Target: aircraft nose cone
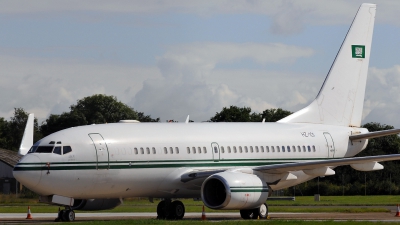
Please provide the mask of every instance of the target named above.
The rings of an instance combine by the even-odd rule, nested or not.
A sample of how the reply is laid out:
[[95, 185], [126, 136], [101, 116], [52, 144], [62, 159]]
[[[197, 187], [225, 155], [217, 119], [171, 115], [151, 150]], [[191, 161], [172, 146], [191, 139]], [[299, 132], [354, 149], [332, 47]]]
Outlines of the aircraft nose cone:
[[25, 156], [16, 164], [13, 171], [13, 175], [20, 183], [29, 188], [33, 188], [39, 184], [41, 177], [41, 161], [37, 156], [30, 154], [29, 154]]

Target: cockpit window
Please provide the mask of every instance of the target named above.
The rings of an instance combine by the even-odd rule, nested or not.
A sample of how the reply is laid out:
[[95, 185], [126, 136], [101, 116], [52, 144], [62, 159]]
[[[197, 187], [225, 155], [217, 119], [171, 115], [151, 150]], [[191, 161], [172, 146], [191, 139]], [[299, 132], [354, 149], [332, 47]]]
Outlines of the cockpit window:
[[55, 144], [55, 142], [54, 141], [50, 141], [49, 144]]
[[63, 154], [66, 154], [72, 151], [71, 147], [69, 146], [63, 146]]
[[62, 155], [62, 150], [61, 146], [56, 146], [54, 149], [53, 153], [57, 154]]
[[38, 147], [39, 146], [32, 146], [28, 152], [28, 154], [31, 153], [35, 152]]
[[51, 153], [53, 149], [54, 146], [39, 146], [36, 150], [35, 152], [38, 153]]

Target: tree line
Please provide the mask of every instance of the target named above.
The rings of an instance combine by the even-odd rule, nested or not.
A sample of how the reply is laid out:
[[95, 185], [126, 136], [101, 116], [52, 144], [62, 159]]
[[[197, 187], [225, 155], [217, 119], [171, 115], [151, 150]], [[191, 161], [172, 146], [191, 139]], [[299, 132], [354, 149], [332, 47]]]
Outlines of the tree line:
[[[335, 168], [336, 175], [315, 179], [285, 190], [287, 195], [311, 195], [315, 194], [328, 195], [357, 195], [400, 194], [400, 161], [392, 161], [390, 162], [383, 162], [385, 169], [371, 172], [363, 172], [357, 171], [348, 166], [343, 166]], [[70, 111], [59, 114], [52, 114], [44, 121], [39, 125], [36, 118], [34, 122], [34, 140], [35, 142], [45, 136], [63, 129], [71, 127], [92, 124], [113, 123], [122, 120], [137, 120], [141, 122], [160, 122], [160, 118], [153, 118], [143, 112], [139, 112], [119, 101], [113, 96], [109, 96], [100, 94], [96, 94], [79, 100], [74, 104], [69, 107]], [[276, 109], [267, 109], [260, 113], [252, 112], [251, 107], [243, 107], [232, 106], [224, 108], [209, 119], [208, 122], [261, 122], [264, 118], [266, 122], [275, 122], [293, 113], [280, 108]], [[15, 108], [13, 116], [8, 121], [0, 117], [0, 148], [18, 151], [28, 116], [28, 114], [23, 108]], [[391, 154], [400, 154], [400, 138], [397, 134], [373, 139], [370, 139], [367, 148], [356, 156], [362, 156]], [[382, 130], [393, 129], [393, 126], [376, 123], [367, 123], [362, 126], [372, 132]]]

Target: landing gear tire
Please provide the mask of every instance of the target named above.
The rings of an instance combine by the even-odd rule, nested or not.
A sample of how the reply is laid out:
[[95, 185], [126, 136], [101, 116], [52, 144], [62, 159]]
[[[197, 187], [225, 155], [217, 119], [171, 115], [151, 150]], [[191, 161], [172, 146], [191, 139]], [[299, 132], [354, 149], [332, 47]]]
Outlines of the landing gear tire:
[[162, 202], [161, 200], [157, 206], [157, 219], [166, 219], [166, 214], [165, 216], [166, 212], [165, 214], [166, 210], [166, 202], [163, 200]]
[[185, 213], [185, 209], [184, 204], [180, 201], [175, 201], [171, 203], [172, 202], [164, 200], [160, 202], [157, 207], [157, 219], [166, 219], [170, 220], [181, 219], [183, 218]]
[[260, 219], [264, 219], [268, 217], [268, 214], [269, 212], [267, 204], [265, 204], [265, 203], [260, 206], [260, 207], [255, 209], [255, 213], [257, 213]]
[[58, 221], [62, 221], [71, 222], [75, 220], [75, 214], [73, 210], [62, 210], [58, 212], [58, 216], [55, 221], [58, 222]]
[[267, 218], [268, 214], [268, 207], [265, 203], [260, 206], [260, 207], [253, 209], [248, 209], [240, 210], [240, 214], [243, 219], [256, 219], [258, 218], [263, 219]]
[[173, 201], [171, 205], [171, 210], [170, 217], [175, 217], [172, 219], [177, 219], [179, 220], [183, 218], [185, 213], [185, 209], [184, 204], [180, 201]]
[[254, 209], [242, 209], [244, 210], [240, 210], [240, 214], [242, 218], [246, 220], [247, 219], [255, 219], [258, 217], [254, 214], [256, 214]]

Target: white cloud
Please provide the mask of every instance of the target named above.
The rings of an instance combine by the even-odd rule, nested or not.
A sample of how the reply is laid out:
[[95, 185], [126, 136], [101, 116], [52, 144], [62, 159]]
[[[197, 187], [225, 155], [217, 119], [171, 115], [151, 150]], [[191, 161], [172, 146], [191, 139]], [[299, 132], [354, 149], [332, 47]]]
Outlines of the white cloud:
[[78, 99], [95, 94], [102, 93], [109, 95], [115, 95], [121, 102], [128, 102], [142, 87], [143, 81], [149, 78], [160, 77], [159, 73], [156, 68], [135, 66], [131, 66], [102, 63], [91, 63], [57, 59], [51, 60], [33, 59], [5, 56], [0, 56], [0, 75], [2, 78], [0, 81], [0, 100], [2, 103], [0, 109], [0, 116], [7, 117], [12, 116], [14, 107], [22, 107], [28, 112], [32, 112], [41, 120], [46, 119], [49, 113], [54, 113], [58, 114], [69, 110], [69, 106], [76, 103]]
[[377, 68], [370, 68], [369, 72], [369, 76], [367, 81], [366, 98], [364, 105], [364, 116], [363, 123], [370, 122], [378, 122], [384, 124], [392, 125], [399, 129], [400, 125], [399, 115], [400, 109], [400, 100], [399, 96], [400, 90], [400, 65], [396, 65], [390, 68], [381, 69]]
[[[363, 0], [350, 1], [344, 0], [331, 1], [329, 0], [304, 0], [300, 1], [294, 0], [272, 0], [268, 1], [260, 0], [206, 0], [198, 1], [176, 0], [148, 0], [144, 1], [138, 0], [119, 0], [115, 1], [101, 0], [62, 0], [58, 1], [48, 0], [27, 1], [23, 0], [15, 0], [11, 1], [1, 1], [0, 13], [5, 14], [14, 14], [55, 13], [76, 11], [75, 12], [93, 11], [105, 13], [129, 13], [144, 14], [175, 13], [196, 14], [202, 16], [210, 16], [218, 14], [242, 14], [246, 13], [267, 15], [273, 17], [273, 31], [280, 33], [299, 31], [304, 27], [304, 21], [308, 24], [347, 24], [354, 16], [360, 4], [364, 2]], [[382, 22], [400, 25], [399, 20], [396, 20], [398, 12], [400, 8], [400, 2], [396, 0], [376, 0], [379, 10], [377, 21]]]
[[[232, 90], [229, 85], [234, 83], [239, 86], [247, 81], [233, 75], [228, 79], [222, 81], [214, 78], [219, 72], [214, 68], [220, 63], [234, 63], [244, 59], [249, 59], [259, 64], [276, 63], [280, 63], [285, 64], [293, 62], [299, 58], [311, 56], [314, 53], [312, 49], [280, 44], [258, 44], [248, 43], [244, 44], [226, 43], [197, 43], [193, 44], [177, 45], [169, 48], [167, 52], [162, 56], [158, 58], [158, 66], [163, 77], [162, 79], [153, 79], [146, 81], [142, 89], [138, 93], [132, 101], [134, 107], [158, 117], [166, 120], [173, 119], [178, 120], [177, 116], [181, 114], [181, 118], [190, 113], [192, 119], [196, 121], [203, 121], [208, 119], [225, 106], [235, 105], [240, 106], [247, 106], [256, 111], [262, 111], [268, 108], [275, 107], [275, 101], [266, 101], [264, 96], [248, 96], [247, 91], [241, 92]], [[248, 76], [251, 71], [241, 70], [242, 75]], [[276, 93], [282, 93], [286, 89], [281, 89]], [[231, 72], [235, 74], [235, 70], [228, 70], [227, 73]], [[263, 92], [262, 87], [257, 93]]]

